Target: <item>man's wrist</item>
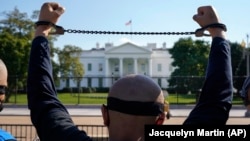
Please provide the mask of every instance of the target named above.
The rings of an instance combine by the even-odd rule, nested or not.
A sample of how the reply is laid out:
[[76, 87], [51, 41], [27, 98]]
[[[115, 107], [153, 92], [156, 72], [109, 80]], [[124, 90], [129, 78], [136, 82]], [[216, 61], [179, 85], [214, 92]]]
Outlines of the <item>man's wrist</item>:
[[51, 26], [47, 25], [40, 25], [36, 27], [35, 32], [35, 37], [39, 36], [43, 36], [47, 37], [48, 36], [50, 31], [51, 31]]
[[227, 28], [225, 24], [220, 23], [217, 23], [209, 25], [207, 29], [210, 33], [210, 34], [214, 39], [214, 37], [218, 37], [225, 38], [225, 33], [227, 30]]
[[224, 30], [220, 28], [209, 28], [208, 30], [212, 38], [216, 37], [220, 37], [225, 39], [226, 37], [225, 38], [226, 34]]

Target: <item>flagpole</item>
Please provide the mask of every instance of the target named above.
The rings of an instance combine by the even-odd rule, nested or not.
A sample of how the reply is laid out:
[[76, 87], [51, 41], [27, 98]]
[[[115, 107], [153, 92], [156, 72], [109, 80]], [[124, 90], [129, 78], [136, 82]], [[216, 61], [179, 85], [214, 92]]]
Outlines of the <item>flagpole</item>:
[[250, 68], [249, 63], [249, 55], [250, 55], [248, 50], [249, 46], [248, 44], [250, 43], [248, 42], [249, 40], [248, 41], [249, 36], [247, 33], [246, 37], [247, 35], [247, 44], [245, 50], [244, 48], [245, 54], [246, 56], [247, 54], [247, 59], [246, 64], [247, 68], [246, 72], [247, 70], [246, 75], [249, 76], [249, 72]]
[[[126, 23], [125, 24], [126, 26], [130, 26], [130, 32], [132, 32], [132, 19], [131, 19]], [[130, 34], [130, 37], [132, 41], [132, 34]]]
[[[132, 19], [129, 21], [131, 21], [130, 28], [130, 32], [134, 31], [132, 29]], [[131, 36], [131, 42], [132, 40], [132, 34], [130, 34]]]

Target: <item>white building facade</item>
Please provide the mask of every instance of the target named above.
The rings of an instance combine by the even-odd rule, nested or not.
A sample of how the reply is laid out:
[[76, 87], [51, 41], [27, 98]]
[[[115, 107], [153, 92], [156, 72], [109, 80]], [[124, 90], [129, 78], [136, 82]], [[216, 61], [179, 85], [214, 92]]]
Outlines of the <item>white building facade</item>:
[[[155, 43], [147, 44], [147, 46], [139, 46], [129, 42], [117, 46], [115, 46], [111, 43], [106, 43], [104, 47], [100, 48], [98, 44], [90, 50], [84, 50], [81, 55], [80, 59], [83, 64], [85, 72], [84, 76], [80, 83], [80, 87], [90, 87], [94, 88], [101, 87], [109, 87], [119, 78], [129, 74], [141, 74], [146, 75], [153, 78], [162, 88], [167, 88], [168, 84], [167, 80], [173, 71], [173, 68], [171, 64], [173, 60], [166, 47], [165, 42], [161, 47], [157, 48]], [[65, 87], [77, 87], [77, 83], [72, 79], [67, 81], [61, 81], [60, 88], [61, 89]]]

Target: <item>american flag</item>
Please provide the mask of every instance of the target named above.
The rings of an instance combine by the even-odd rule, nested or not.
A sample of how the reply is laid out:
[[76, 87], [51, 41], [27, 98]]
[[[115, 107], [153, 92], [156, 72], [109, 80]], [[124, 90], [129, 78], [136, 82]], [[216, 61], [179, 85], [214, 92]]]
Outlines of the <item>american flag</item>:
[[132, 24], [132, 20], [130, 20], [124, 24], [127, 26], [129, 25]]

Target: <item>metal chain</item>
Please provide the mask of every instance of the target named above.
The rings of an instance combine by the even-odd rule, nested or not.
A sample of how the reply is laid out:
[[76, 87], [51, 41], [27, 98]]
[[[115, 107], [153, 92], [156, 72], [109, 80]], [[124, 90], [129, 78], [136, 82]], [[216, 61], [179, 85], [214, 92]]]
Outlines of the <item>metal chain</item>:
[[91, 34], [120, 34], [125, 35], [123, 34], [136, 35], [190, 35], [195, 34], [196, 37], [207, 36], [211, 36], [208, 34], [204, 33], [205, 30], [210, 27], [217, 27], [221, 28], [225, 31], [227, 31], [226, 25], [219, 23], [210, 24], [204, 27], [198, 29], [194, 32], [128, 32], [110, 31], [97, 31], [81, 30], [69, 29], [65, 30], [62, 26], [55, 25], [55, 24], [48, 21], [39, 21], [35, 23], [37, 25], [35, 26], [44, 25], [48, 25], [54, 27], [55, 31], [50, 33], [50, 34], [54, 34], [63, 35], [65, 32], [70, 33], [74, 33]]
[[[83, 30], [79, 30], [69, 29], [65, 30], [62, 26], [54, 25], [53, 26], [55, 29], [55, 31], [50, 33], [51, 34], [56, 34], [63, 35], [65, 32], [70, 33], [74, 33], [91, 34], [119, 34], [123, 35], [127, 34], [132, 35], [190, 35], [195, 34], [196, 37], [207, 36], [211, 36], [205, 33], [204, 32], [206, 28], [202, 28], [198, 29], [194, 32], [127, 32], [111, 31], [97, 31]], [[46, 22], [40, 22], [40, 23], [36, 25], [43, 24], [49, 24]]]
[[129, 35], [191, 35], [196, 33], [194, 32], [126, 32], [110, 31], [96, 31], [82, 30], [66, 29], [68, 30], [64, 30], [64, 32], [71, 33], [75, 33], [90, 34], [114, 34]]

